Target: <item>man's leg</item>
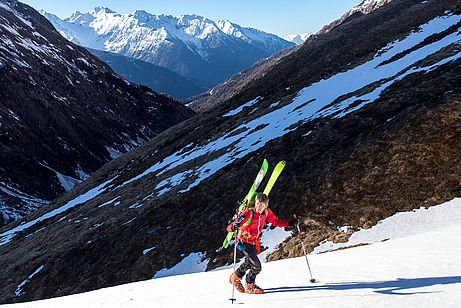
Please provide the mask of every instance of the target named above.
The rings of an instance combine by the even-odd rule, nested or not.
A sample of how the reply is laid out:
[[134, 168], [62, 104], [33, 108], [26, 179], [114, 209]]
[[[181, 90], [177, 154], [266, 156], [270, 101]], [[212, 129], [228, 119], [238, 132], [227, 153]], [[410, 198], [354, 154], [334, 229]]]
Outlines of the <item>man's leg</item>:
[[235, 272], [238, 277], [241, 278], [245, 275], [245, 274], [251, 267], [251, 266], [248, 254], [245, 249], [244, 253], [245, 257], [245, 259], [244, 261]]
[[261, 263], [257, 255], [257, 252], [255, 246], [250, 244], [245, 243], [245, 250], [244, 252], [246, 257], [245, 260], [245, 268], [250, 270], [249, 271], [246, 276], [246, 280], [247, 284], [254, 283], [256, 277], [260, 272], [262, 268]]

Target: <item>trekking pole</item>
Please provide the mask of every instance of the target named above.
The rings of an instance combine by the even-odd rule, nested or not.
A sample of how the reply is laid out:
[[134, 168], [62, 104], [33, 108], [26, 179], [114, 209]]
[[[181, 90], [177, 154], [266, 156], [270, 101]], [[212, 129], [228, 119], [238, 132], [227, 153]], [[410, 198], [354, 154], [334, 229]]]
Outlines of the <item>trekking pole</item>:
[[[300, 241], [302, 245], [302, 246], [306, 261], [309, 271], [311, 279], [310, 280], [311, 283], [313, 283], [317, 281], [313, 278], [312, 274], [308, 260], [306, 250], [304, 244], [304, 243], [300, 237]], [[299, 225], [299, 220], [298, 218], [297, 225], [298, 232], [299, 234], [301, 233]]]
[[[235, 233], [234, 242], [234, 252], [233, 269], [233, 273], [234, 273], [235, 273], [236, 263], [237, 245], [237, 232]], [[230, 299], [232, 303], [233, 304], [236, 300], [234, 297], [235, 288], [234, 287], [234, 278], [235, 280], [234, 274], [232, 276], [232, 295]]]

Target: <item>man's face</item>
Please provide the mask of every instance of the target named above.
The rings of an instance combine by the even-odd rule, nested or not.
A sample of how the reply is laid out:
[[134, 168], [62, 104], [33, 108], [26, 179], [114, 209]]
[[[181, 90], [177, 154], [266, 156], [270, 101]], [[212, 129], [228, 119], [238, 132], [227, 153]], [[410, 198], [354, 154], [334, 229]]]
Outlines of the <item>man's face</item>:
[[257, 199], [255, 205], [255, 209], [260, 215], [268, 206], [268, 202], [266, 203], [261, 202], [258, 200]]

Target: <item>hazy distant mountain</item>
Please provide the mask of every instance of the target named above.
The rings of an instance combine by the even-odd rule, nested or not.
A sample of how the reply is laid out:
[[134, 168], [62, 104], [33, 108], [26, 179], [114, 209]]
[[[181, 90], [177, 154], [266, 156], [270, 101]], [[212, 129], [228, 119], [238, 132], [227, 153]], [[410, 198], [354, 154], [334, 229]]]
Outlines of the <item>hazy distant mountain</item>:
[[87, 49], [93, 54], [108, 64], [119, 74], [126, 79], [134, 83], [144, 85], [149, 87], [155, 91], [161, 93], [166, 93], [178, 99], [183, 99], [206, 91], [206, 88], [200, 87], [184, 77], [170, 70], [151, 63], [136, 59], [131, 58], [117, 54], [93, 49]]
[[255, 29], [245, 28], [226, 20], [215, 22], [207, 18], [195, 15], [184, 15], [177, 17], [165, 15], [153, 15], [143, 11], [136, 11], [131, 14], [119, 14], [107, 8], [99, 7], [88, 13], [75, 12], [72, 16], [63, 20], [51, 14], [42, 12], [53, 24], [60, 33], [71, 41], [84, 47], [116, 53], [155, 64], [172, 70], [201, 86], [208, 88], [217, 84], [233, 74], [252, 65], [257, 61], [293, 44], [275, 35], [266, 33]]

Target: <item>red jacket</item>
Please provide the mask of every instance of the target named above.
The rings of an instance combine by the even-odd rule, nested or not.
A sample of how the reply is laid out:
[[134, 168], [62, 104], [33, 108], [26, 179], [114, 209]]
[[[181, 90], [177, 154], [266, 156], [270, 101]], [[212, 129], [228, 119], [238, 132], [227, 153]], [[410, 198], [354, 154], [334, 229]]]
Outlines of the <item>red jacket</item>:
[[[243, 221], [241, 222], [239, 231], [236, 237], [241, 240], [250, 244], [255, 245], [257, 240], [260, 236], [266, 222], [266, 220], [274, 226], [279, 227], [288, 227], [289, 225], [288, 221], [279, 220], [269, 208], [260, 214], [256, 210], [252, 210], [254, 216], [251, 218], [251, 211], [247, 210], [241, 213], [239, 217], [245, 217]], [[233, 231], [231, 230], [233, 223], [227, 227], [227, 231]], [[250, 218], [251, 220], [250, 224], [246, 225], [246, 223]]]

